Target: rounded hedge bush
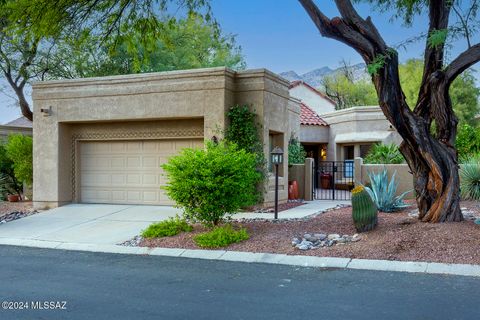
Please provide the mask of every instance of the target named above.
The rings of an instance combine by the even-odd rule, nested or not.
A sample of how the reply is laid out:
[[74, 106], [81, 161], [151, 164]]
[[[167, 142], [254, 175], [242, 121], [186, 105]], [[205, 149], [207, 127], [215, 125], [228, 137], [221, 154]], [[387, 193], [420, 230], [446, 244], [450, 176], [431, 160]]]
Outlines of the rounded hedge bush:
[[164, 188], [168, 196], [177, 203], [179, 207], [183, 208], [185, 217], [191, 220], [200, 222], [206, 225], [217, 225], [225, 215], [235, 213], [242, 207], [254, 205], [260, 197], [256, 185], [262, 176], [256, 167], [256, 156], [232, 144], [207, 142], [204, 149], [183, 149], [179, 155], [170, 158], [168, 162], [162, 166], [168, 178], [168, 183]]

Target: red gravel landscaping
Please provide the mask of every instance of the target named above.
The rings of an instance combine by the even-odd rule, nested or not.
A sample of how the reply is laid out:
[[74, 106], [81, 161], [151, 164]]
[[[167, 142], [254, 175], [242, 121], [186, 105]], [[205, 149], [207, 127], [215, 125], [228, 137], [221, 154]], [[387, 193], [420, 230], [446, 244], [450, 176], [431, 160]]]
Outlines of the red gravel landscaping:
[[[292, 247], [291, 242], [293, 237], [301, 237], [306, 233], [320, 233], [329, 234], [333, 233], [351, 235], [356, 233], [352, 220], [350, 207], [330, 211], [309, 219], [296, 221], [282, 221], [278, 222], [266, 221], [238, 222], [234, 225], [247, 228], [250, 235], [249, 240], [226, 247], [227, 250], [319, 256], [393, 260], [480, 264], [480, 226], [470, 220], [457, 223], [445, 223], [433, 224], [419, 222], [417, 218], [409, 217], [408, 213], [416, 209], [414, 205], [402, 211], [395, 213], [379, 213], [379, 224], [375, 230], [360, 234], [361, 241], [304, 251]], [[173, 237], [154, 239], [146, 239], [141, 242], [141, 246], [157, 247], [198, 249], [193, 240], [194, 235], [205, 230], [202, 226], [196, 225], [192, 233], [183, 233]], [[466, 208], [476, 216], [480, 218], [480, 202], [462, 202], [462, 208]]]
[[5, 202], [0, 202], [0, 219], [1, 221], [1, 217], [7, 214], [14, 212], [33, 212], [33, 206], [31, 201], [14, 202], [10, 202], [4, 201]]

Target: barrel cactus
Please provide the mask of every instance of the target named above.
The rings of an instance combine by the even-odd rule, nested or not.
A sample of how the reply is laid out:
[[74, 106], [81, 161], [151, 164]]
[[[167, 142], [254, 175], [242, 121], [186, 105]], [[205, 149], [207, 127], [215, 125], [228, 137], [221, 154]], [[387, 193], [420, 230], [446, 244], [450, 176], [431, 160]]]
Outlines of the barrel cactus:
[[365, 232], [374, 229], [377, 223], [377, 214], [378, 210], [375, 204], [370, 196], [363, 186], [356, 186], [352, 191], [352, 216], [357, 232]]

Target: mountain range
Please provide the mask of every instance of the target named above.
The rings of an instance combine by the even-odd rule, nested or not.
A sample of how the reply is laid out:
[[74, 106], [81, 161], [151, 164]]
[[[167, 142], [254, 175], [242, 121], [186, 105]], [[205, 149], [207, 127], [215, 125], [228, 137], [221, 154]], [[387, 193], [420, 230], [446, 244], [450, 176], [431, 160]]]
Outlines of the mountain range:
[[[320, 87], [322, 79], [326, 76], [330, 76], [342, 72], [344, 67], [340, 67], [335, 69], [331, 69], [330, 67], [324, 66], [325, 67], [318, 68], [299, 75], [299, 74], [292, 70], [280, 73], [281, 76], [290, 81], [302, 80], [307, 83], [316, 88]], [[364, 63], [360, 63], [348, 67], [353, 76], [355, 82], [356, 81], [370, 78], [366, 69], [366, 65]]]

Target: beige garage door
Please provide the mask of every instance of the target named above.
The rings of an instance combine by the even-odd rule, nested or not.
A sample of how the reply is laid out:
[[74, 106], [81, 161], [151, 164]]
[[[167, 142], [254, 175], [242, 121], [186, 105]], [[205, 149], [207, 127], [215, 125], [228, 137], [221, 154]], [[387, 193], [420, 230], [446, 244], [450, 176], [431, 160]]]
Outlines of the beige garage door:
[[115, 141], [80, 142], [80, 201], [86, 203], [148, 204], [155, 204], [168, 205], [173, 203], [160, 188], [166, 181], [160, 165], [166, 162], [169, 157], [177, 153], [184, 148], [203, 147], [203, 139], [194, 139], [184, 140], [177, 139], [171, 140]]

